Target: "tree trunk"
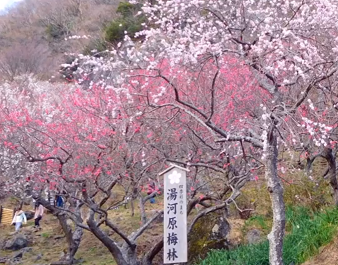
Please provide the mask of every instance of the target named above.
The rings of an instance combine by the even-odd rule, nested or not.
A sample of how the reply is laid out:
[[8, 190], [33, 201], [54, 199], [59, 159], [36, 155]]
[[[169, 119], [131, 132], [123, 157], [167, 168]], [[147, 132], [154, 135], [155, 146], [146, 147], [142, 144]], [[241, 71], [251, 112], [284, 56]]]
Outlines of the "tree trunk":
[[264, 152], [266, 156], [265, 175], [272, 205], [273, 215], [273, 222], [272, 229], [268, 236], [269, 244], [269, 260], [271, 265], [283, 265], [282, 253], [283, 247], [283, 241], [285, 226], [285, 206], [283, 196], [283, 188], [280, 180], [277, 173], [277, 160], [278, 156], [277, 143], [277, 138], [272, 129], [272, 131], [268, 137], [267, 144], [265, 148]]
[[322, 157], [327, 161], [328, 165], [328, 167], [323, 176], [324, 177], [328, 175], [329, 176], [330, 184], [333, 190], [333, 198], [335, 206], [338, 206], [338, 183], [337, 179], [336, 162], [335, 154], [334, 154], [332, 149], [330, 148], [325, 147], [321, 153], [316, 155], [312, 159], [308, 158], [307, 159], [307, 164], [306, 169], [309, 176], [311, 169], [312, 165], [317, 157]]
[[328, 172], [331, 188], [332, 186], [333, 192], [333, 197], [334, 203], [337, 207], [338, 205], [338, 185], [336, 167], [336, 162], [335, 157], [331, 148], [324, 148], [322, 155], [326, 160], [328, 164]]
[[70, 227], [67, 222], [67, 218], [64, 215], [60, 214], [57, 217], [59, 221], [66, 236], [67, 241], [68, 245], [68, 250], [66, 256], [62, 259], [68, 264], [73, 264], [74, 261], [74, 257], [79, 247], [83, 234], [83, 230], [80, 226], [75, 226], [74, 232]]
[[140, 197], [139, 206], [140, 204], [139, 208], [140, 206], [141, 220], [143, 226], [147, 221], [146, 213], [145, 211], [144, 204], [144, 200], [142, 196]]
[[122, 248], [122, 253], [128, 265], [145, 265], [139, 261], [137, 257], [137, 255], [136, 248], [131, 248], [125, 243], [123, 247]]
[[120, 247], [105, 233], [98, 227], [96, 222], [94, 220], [94, 213], [92, 212], [91, 211], [90, 216], [87, 220], [87, 222], [88, 226], [91, 231], [106, 247], [112, 255], [118, 265], [130, 265], [125, 259], [122, 252]]
[[[63, 211], [51, 205], [50, 202], [45, 200], [38, 196], [37, 200], [47, 209], [55, 216], [57, 217], [59, 222], [66, 237], [66, 238], [68, 245], [68, 250], [66, 256], [61, 260], [52, 264], [56, 265], [57, 264], [73, 264], [74, 262], [74, 257], [79, 247], [82, 237], [83, 233], [83, 229], [79, 226], [75, 226], [74, 232], [71, 227], [67, 222], [69, 219], [66, 214], [62, 212]], [[76, 212], [79, 216], [80, 212], [80, 209], [76, 208], [75, 209]]]
[[131, 206], [131, 216], [133, 217], [135, 213], [134, 202], [134, 198], [132, 198], [130, 202]]
[[69, 247], [69, 256], [71, 261], [73, 262], [74, 258], [75, 255], [79, 247], [82, 237], [83, 233], [83, 229], [78, 226], [76, 226], [74, 231], [73, 233], [72, 242]]

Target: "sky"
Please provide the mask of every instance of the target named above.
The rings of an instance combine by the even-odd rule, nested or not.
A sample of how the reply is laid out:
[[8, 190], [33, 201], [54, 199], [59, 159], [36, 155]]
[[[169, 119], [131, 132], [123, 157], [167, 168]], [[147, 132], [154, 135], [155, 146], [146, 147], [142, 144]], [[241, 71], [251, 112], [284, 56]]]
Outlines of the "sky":
[[0, 0], [0, 11], [2, 11], [7, 7], [11, 6], [13, 3], [23, 1], [21, 0]]

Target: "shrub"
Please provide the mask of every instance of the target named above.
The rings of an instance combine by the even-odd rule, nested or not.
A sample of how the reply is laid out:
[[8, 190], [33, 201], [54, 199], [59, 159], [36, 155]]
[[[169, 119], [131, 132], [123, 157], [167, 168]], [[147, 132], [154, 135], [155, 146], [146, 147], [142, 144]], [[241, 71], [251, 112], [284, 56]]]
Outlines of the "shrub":
[[[103, 39], [94, 39], [90, 41], [89, 44], [86, 45], [83, 51], [83, 54], [86, 55], [93, 55], [93, 52], [91, 51], [95, 50], [94, 55], [94, 57], [96, 53], [99, 53], [104, 51], [107, 50], [107, 46]], [[98, 56], [102, 56], [102, 54], [101, 54]]]
[[128, 2], [120, 2], [116, 11], [116, 12], [120, 14], [124, 17], [128, 17], [132, 16], [134, 12], [139, 10], [139, 6], [138, 5], [134, 5]]
[[62, 38], [67, 34], [67, 30], [66, 29], [63, 25], [55, 24], [48, 24], [46, 28], [46, 32], [47, 36], [51, 39], [58, 39]]
[[105, 39], [109, 42], [113, 43], [121, 41], [125, 37], [125, 31], [130, 38], [134, 38], [136, 33], [142, 30], [142, 25], [145, 21], [145, 17], [141, 15], [136, 15], [134, 14], [140, 10], [140, 5], [133, 5], [127, 2], [120, 2], [116, 12], [122, 16], [112, 21], [106, 28], [105, 31]]

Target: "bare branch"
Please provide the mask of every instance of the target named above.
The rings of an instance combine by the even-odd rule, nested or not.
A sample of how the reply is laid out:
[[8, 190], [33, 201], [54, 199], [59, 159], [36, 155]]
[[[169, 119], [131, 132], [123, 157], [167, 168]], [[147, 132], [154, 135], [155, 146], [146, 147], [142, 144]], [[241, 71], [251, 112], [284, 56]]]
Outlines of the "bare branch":
[[135, 232], [131, 234], [131, 236], [129, 237], [131, 241], [135, 241], [138, 237], [142, 235], [144, 231], [148, 228], [150, 224], [160, 216], [163, 214], [163, 210], [158, 212], [142, 226]]

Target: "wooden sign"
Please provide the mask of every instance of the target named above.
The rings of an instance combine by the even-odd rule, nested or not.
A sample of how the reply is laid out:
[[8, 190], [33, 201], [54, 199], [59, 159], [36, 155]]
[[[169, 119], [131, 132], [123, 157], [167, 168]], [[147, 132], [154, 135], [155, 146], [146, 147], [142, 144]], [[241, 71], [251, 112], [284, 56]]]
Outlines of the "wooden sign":
[[174, 165], [159, 174], [164, 176], [164, 251], [164, 264], [174, 264], [187, 262], [187, 211], [186, 207], [187, 203], [186, 195], [187, 191], [186, 182], [186, 175], [187, 169]]
[[1, 224], [5, 224], [9, 225], [11, 224], [13, 219], [14, 211], [11, 209], [3, 208], [1, 205], [0, 216], [0, 222]]

